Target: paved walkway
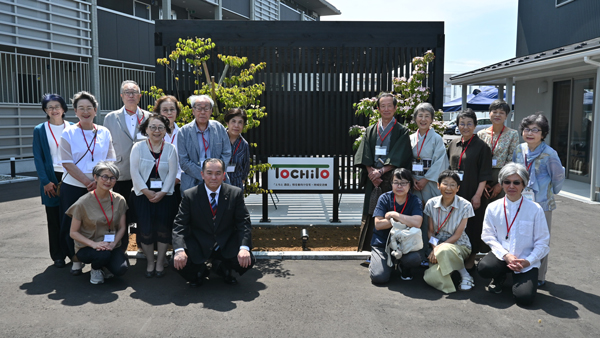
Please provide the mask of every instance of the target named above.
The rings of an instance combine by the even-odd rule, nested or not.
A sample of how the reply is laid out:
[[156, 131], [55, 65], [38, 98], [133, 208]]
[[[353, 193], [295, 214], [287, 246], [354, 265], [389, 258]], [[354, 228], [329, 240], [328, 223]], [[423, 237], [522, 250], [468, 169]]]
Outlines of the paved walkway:
[[162, 279], [144, 279], [145, 261], [132, 259], [130, 271], [123, 277], [95, 286], [89, 283], [89, 265], [82, 276], [72, 278], [66, 269], [52, 268], [48, 255], [45, 213], [38, 195], [37, 181], [0, 186], [0, 320], [0, 337], [65, 336], [223, 337], [227, 336], [262, 337], [340, 337], [389, 336], [428, 337], [436, 336], [465, 337], [593, 337], [600, 333], [600, 292], [598, 285], [600, 258], [596, 253], [600, 239], [597, 226], [600, 206], [582, 203], [559, 196], [553, 218], [551, 253], [547, 287], [539, 291], [535, 304], [527, 310], [514, 305], [508, 283], [500, 295], [488, 294], [483, 287], [489, 282], [476, 275], [474, 291], [445, 295], [423, 283], [423, 269], [416, 270], [414, 281], [402, 281], [396, 273], [388, 285], [377, 287], [370, 283], [368, 270], [359, 266], [358, 261], [260, 260], [255, 268], [240, 278], [237, 286], [224, 285], [219, 277], [213, 276], [199, 289], [190, 289], [172, 270]]
[[364, 194], [345, 194], [341, 195], [339, 210], [339, 218], [342, 223], [331, 223], [330, 221], [333, 217], [333, 194], [281, 194], [273, 195], [274, 202], [269, 196], [269, 215], [270, 223], [261, 223], [262, 215], [262, 195], [251, 195], [246, 198], [246, 204], [251, 215], [252, 224], [257, 226], [300, 225], [324, 225], [349, 226], [360, 225], [362, 213]]

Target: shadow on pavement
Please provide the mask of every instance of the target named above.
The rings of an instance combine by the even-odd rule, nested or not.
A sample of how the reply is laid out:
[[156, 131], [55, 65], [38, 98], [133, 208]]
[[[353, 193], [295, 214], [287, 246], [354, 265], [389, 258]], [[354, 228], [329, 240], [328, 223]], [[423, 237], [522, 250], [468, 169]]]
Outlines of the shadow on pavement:
[[266, 289], [265, 285], [257, 280], [262, 278], [262, 273], [256, 269], [252, 269], [237, 279], [240, 284], [232, 286], [224, 284], [222, 278], [213, 273], [209, 277], [199, 288], [190, 288], [184, 279], [180, 276], [170, 267], [166, 268], [166, 275], [162, 278], [145, 278], [146, 260], [140, 260], [130, 267], [127, 277], [133, 290], [131, 297], [152, 305], [160, 305], [173, 304], [179, 306], [186, 306], [192, 304], [203, 304], [204, 308], [210, 309], [221, 312], [231, 311], [237, 308], [237, 302], [249, 302], [260, 296], [259, 291]]
[[124, 290], [128, 287], [128, 283], [122, 278], [113, 278], [106, 280], [104, 284], [96, 285], [91, 285], [89, 281], [90, 277], [89, 271], [79, 276], [71, 276], [69, 273], [70, 265], [64, 268], [58, 269], [52, 266], [47, 267], [45, 271], [33, 277], [32, 282], [21, 284], [20, 289], [25, 291], [29, 295], [39, 295], [48, 294], [49, 299], [60, 301], [63, 305], [70, 306], [76, 306], [88, 303], [99, 304], [104, 304], [116, 301], [119, 297], [116, 293]]
[[264, 275], [272, 275], [277, 278], [284, 278], [288, 279], [292, 276], [294, 276], [289, 269], [282, 268], [282, 260], [260, 260], [255, 264], [254, 269], [258, 270]]
[[423, 276], [425, 269], [421, 268], [412, 268], [413, 276], [413, 280], [407, 281], [402, 280], [400, 276], [400, 271], [396, 270], [392, 273], [389, 284], [384, 285], [391, 291], [398, 292], [405, 296], [410, 298], [430, 301], [434, 301], [442, 298], [445, 294], [428, 285], [423, 279]]
[[[538, 290], [534, 303], [532, 305], [524, 308], [535, 310], [541, 310], [552, 316], [560, 318], [571, 319], [581, 318], [578, 313], [579, 308], [567, 301], [576, 301], [588, 310], [596, 314], [600, 314], [600, 297], [596, 295], [580, 291], [571, 286], [547, 282], [545, 287]], [[511, 289], [512, 281], [509, 276], [505, 282], [502, 294], [494, 294], [488, 293], [485, 289], [490, 280], [484, 280], [480, 278], [482, 282], [481, 296], [471, 297], [472, 301], [477, 304], [489, 306], [498, 309], [504, 309], [512, 306], [516, 306]]]

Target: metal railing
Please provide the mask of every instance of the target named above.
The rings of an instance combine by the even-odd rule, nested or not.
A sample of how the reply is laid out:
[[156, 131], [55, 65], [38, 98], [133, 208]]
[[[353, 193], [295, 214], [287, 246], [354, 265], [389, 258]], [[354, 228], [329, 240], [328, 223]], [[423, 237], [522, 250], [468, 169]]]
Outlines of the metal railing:
[[[114, 66], [100, 65], [100, 76], [101, 96], [99, 99], [100, 110], [105, 111], [112, 111], [120, 108], [124, 105], [119, 94], [122, 81], [127, 80], [131, 80], [136, 81], [139, 85], [141, 90], [148, 90], [155, 84], [155, 76], [154, 69], [134, 69]], [[150, 97], [143, 95], [139, 105], [143, 109], [147, 109], [149, 104], [155, 103]]]
[[81, 90], [89, 90], [90, 85], [89, 76], [89, 66], [87, 62], [60, 59], [49, 57], [34, 56], [12, 53], [0, 52], [0, 98], [1, 103], [33, 103], [38, 104], [44, 93], [56, 93], [66, 98]]

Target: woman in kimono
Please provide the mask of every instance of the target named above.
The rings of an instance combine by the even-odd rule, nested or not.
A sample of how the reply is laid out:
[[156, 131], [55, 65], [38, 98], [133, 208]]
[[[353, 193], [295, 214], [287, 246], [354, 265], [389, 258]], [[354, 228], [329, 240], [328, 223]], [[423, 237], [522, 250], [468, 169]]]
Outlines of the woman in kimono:
[[410, 168], [412, 156], [410, 146], [409, 130], [396, 121], [394, 116], [396, 112], [397, 100], [391, 93], [383, 93], [378, 96], [377, 108], [381, 116], [380, 120], [374, 125], [367, 128], [362, 141], [355, 155], [354, 165], [361, 168], [361, 183], [365, 188], [365, 195], [361, 228], [358, 246], [358, 251], [371, 251], [371, 241], [374, 225], [373, 215], [378, 199], [381, 194], [392, 190], [391, 183], [391, 176], [394, 168]]
[[[449, 165], [443, 138], [438, 134], [431, 127], [434, 117], [435, 111], [432, 105], [428, 103], [421, 103], [416, 108], [414, 112], [413, 119], [417, 125], [418, 130], [410, 136], [413, 157], [412, 166], [412, 172], [415, 178], [415, 182], [413, 192], [424, 204], [433, 197], [441, 195], [437, 185], [437, 180], [442, 171], [446, 170]], [[428, 217], [424, 216], [421, 228], [423, 237], [423, 243], [427, 243], [429, 239], [427, 234], [428, 224]], [[421, 252], [423, 264], [421, 265], [428, 266], [427, 258], [430, 250], [429, 246], [424, 246]]]
[[492, 162], [491, 151], [488, 145], [477, 136], [474, 132], [477, 121], [476, 115], [472, 109], [468, 108], [457, 115], [457, 123], [462, 137], [454, 140], [448, 145], [448, 156], [450, 165], [450, 169], [456, 172], [460, 181], [458, 195], [471, 202], [473, 208], [475, 212], [475, 216], [469, 219], [465, 231], [471, 242], [472, 251], [465, 261], [465, 267], [469, 270], [473, 269], [477, 252], [488, 252], [489, 248], [481, 239], [481, 233], [485, 209], [487, 200], [482, 199], [483, 192], [487, 183], [492, 177]]

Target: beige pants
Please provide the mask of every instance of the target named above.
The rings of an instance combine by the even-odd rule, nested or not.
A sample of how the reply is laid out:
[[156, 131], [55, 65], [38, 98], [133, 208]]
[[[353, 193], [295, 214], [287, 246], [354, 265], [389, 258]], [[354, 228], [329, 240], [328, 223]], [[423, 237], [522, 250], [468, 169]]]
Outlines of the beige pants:
[[427, 284], [445, 293], [452, 293], [456, 291], [454, 284], [451, 277], [451, 272], [464, 268], [464, 260], [471, 254], [471, 249], [465, 246], [445, 243], [438, 246], [434, 250], [438, 263], [430, 266], [424, 273], [424, 279]]
[[[545, 281], [546, 279], [546, 274], [548, 266], [548, 259], [549, 255], [546, 255], [541, 261], [541, 263], [538, 274], [538, 280], [542, 280]], [[549, 234], [551, 232], [552, 212], [553, 211], [545, 211], [546, 212], [544, 212], [548, 227]]]

